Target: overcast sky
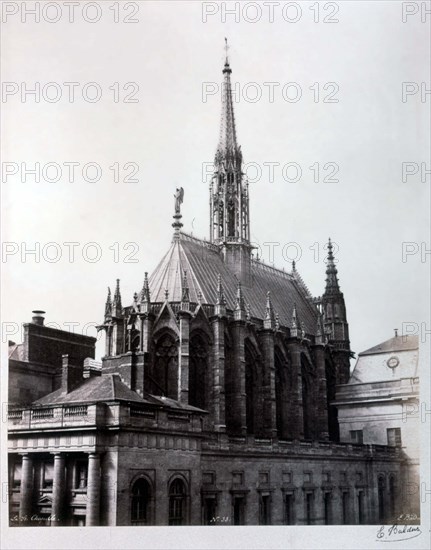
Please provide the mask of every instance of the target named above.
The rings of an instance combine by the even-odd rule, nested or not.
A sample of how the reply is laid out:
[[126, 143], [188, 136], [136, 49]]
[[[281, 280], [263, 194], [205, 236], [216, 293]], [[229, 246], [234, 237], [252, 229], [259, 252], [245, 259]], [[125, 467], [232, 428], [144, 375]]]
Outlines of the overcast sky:
[[[42, 14], [38, 24], [30, 14], [22, 24], [22, 12], [10, 15], [3, 27], [3, 80], [11, 83], [3, 97], [3, 162], [17, 163], [17, 175], [2, 174], [3, 236], [13, 254], [3, 258], [3, 322], [28, 322], [33, 309], [47, 310], [46, 321], [64, 325], [102, 322], [107, 288], [120, 278], [124, 305], [131, 302], [133, 293], [141, 288], [145, 270], [151, 272], [170, 245], [175, 186], [184, 186], [183, 230], [208, 238], [208, 180], [203, 174], [203, 164], [213, 161], [219, 130], [224, 37], [228, 36], [232, 77], [238, 100], [235, 104], [238, 139], [249, 167], [252, 240], [261, 246], [262, 258], [280, 268], [291, 269], [289, 260], [296, 257], [298, 269], [313, 295], [321, 295], [325, 284], [324, 246], [329, 236], [336, 242], [340, 285], [345, 296], [353, 350], [357, 353], [391, 337], [405, 323], [425, 323], [429, 316], [429, 255], [421, 255], [429, 246], [429, 175], [421, 177], [421, 163], [429, 162], [429, 93], [421, 100], [421, 82], [429, 88], [429, 28], [419, 13], [402, 19], [401, 2], [339, 2], [338, 11], [324, 3], [313, 11], [309, 2], [282, 12], [283, 2], [273, 8], [273, 23], [269, 8], [262, 5], [260, 21], [253, 3], [223, 21], [222, 4], [193, 2], [142, 2], [136, 12], [119, 4], [119, 18], [138, 19], [137, 23], [114, 22], [113, 3], [103, 2], [98, 23], [85, 22], [98, 14], [78, 7], [70, 24], [64, 7], [56, 24], [43, 19], [56, 19], [55, 10]], [[137, 183], [123, 181], [134, 165], [120, 172], [120, 182], [114, 182], [113, 164], [138, 164]], [[99, 165], [103, 173], [98, 182], [84, 181], [81, 167], [90, 162]], [[42, 167], [51, 161], [63, 167], [59, 182], [45, 181]], [[40, 162], [41, 182], [30, 175], [22, 183], [22, 161], [30, 168]], [[22, 102], [20, 94], [33, 87], [39, 81], [42, 95], [38, 104], [30, 94]], [[402, 182], [402, 162], [416, 163], [419, 171]], [[402, 82], [417, 83], [418, 93], [402, 98]], [[40, 261], [28, 254], [23, 263], [21, 253], [39, 243]], [[79, 163], [73, 182], [69, 182], [66, 161]], [[303, 172], [299, 181], [292, 183], [296, 168], [281, 169], [288, 163], [297, 163]], [[74, 101], [70, 102], [66, 82], [77, 82]], [[67, 242], [77, 242], [74, 260], [70, 263]], [[411, 255], [402, 260], [402, 242], [410, 242]], [[99, 101], [88, 102], [98, 90], [88, 82], [95, 82], [103, 94]], [[90, 262], [98, 250], [88, 242], [98, 243], [101, 261]], [[21, 336], [4, 333], [2, 337], [20, 341]], [[267, 243], [277, 243], [273, 259]], [[48, 102], [61, 90], [59, 102]], [[119, 102], [113, 101], [118, 82]], [[275, 163], [272, 178], [268, 163]], [[113, 261], [118, 246], [119, 262]]]

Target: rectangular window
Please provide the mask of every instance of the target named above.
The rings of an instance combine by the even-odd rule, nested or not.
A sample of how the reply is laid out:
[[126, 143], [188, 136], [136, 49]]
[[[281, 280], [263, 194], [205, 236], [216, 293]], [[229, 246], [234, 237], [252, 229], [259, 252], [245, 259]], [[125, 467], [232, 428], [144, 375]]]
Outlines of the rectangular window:
[[243, 472], [233, 472], [232, 475], [232, 480], [233, 484], [238, 485], [242, 485], [244, 480], [244, 477]]
[[14, 464], [13, 469], [13, 488], [19, 488], [21, 484], [21, 478], [22, 464]]
[[46, 462], [43, 466], [43, 489], [48, 489], [48, 490], [52, 489], [53, 485], [53, 472], [54, 466], [53, 462]]
[[363, 493], [364, 492], [360, 491], [357, 496], [358, 506], [358, 524], [364, 524], [364, 519], [363, 500]]
[[215, 525], [216, 523], [217, 510], [216, 501], [216, 497], [204, 497], [203, 502], [203, 517], [204, 525]]
[[325, 492], [324, 495], [324, 515], [325, 525], [327, 525], [331, 524], [331, 493], [329, 492]]
[[387, 431], [387, 441], [389, 446], [394, 446], [401, 447], [401, 429], [399, 428], [388, 428]]
[[313, 498], [313, 494], [311, 493], [306, 493], [305, 498], [305, 507], [306, 523], [307, 525], [311, 525], [312, 519], [312, 512]]
[[349, 522], [349, 514], [348, 510], [349, 496], [347, 492], [343, 492], [342, 495], [342, 518], [343, 524], [348, 524]]
[[261, 495], [260, 500], [260, 524], [263, 525], [270, 525], [270, 495]]
[[76, 483], [75, 487], [79, 489], [83, 489], [87, 487], [87, 463], [83, 461], [78, 461], [76, 464]]
[[350, 432], [351, 443], [363, 444], [363, 431], [361, 430], [353, 430], [351, 431]]
[[245, 501], [244, 497], [241, 497], [237, 496], [233, 498], [233, 524], [236, 525], [244, 525], [245, 511]]
[[285, 497], [285, 524], [288, 525], [293, 525], [293, 494], [286, 494]]

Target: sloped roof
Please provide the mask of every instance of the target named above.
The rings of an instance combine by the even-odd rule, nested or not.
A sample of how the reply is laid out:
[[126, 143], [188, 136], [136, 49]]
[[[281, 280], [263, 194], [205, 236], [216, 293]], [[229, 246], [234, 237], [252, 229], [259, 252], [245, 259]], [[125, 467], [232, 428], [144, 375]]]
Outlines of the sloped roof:
[[108, 401], [122, 401], [133, 402], [177, 409], [196, 411], [202, 410], [189, 405], [185, 405], [175, 400], [163, 397], [155, 397], [149, 394], [142, 397], [123, 383], [118, 374], [103, 374], [99, 376], [92, 377], [85, 379], [74, 389], [68, 393], [64, 393], [61, 388], [39, 399], [32, 404], [37, 405], [51, 405], [73, 403], [92, 403]]
[[[151, 302], [165, 302], [165, 290], [169, 291], [169, 301], [181, 302], [184, 271], [187, 272], [190, 302], [198, 302], [198, 292], [202, 293], [202, 303], [216, 304], [217, 278], [220, 273], [228, 309], [234, 310], [236, 302], [237, 280], [234, 273], [228, 269], [218, 249], [215, 245], [180, 232], [180, 238], [173, 241], [168, 251], [149, 278]], [[271, 291], [271, 299], [275, 313], [279, 315], [280, 324], [290, 327], [294, 304], [296, 304], [298, 320], [305, 323], [306, 333], [315, 334], [317, 319], [317, 309], [310, 302], [310, 296], [297, 274], [284, 272], [253, 259], [251, 265], [252, 281], [250, 287], [242, 286], [245, 303], [249, 303], [251, 316], [260, 319], [264, 319], [267, 291]]]
[[407, 335], [405, 336], [400, 336], [394, 337], [368, 349], [360, 353], [359, 355], [372, 355], [380, 353], [386, 353], [392, 351], [402, 351], [417, 350], [419, 346], [418, 339], [418, 335]]

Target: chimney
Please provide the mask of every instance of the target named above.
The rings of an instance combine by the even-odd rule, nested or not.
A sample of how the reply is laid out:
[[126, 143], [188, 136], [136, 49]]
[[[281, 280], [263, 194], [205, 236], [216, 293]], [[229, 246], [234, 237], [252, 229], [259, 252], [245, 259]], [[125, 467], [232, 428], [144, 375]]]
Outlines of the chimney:
[[395, 334], [395, 338], [399, 337], [398, 336], [398, 329], [396, 329], [398, 328], [394, 329]]
[[68, 354], [64, 354], [62, 357], [62, 372], [61, 385], [62, 393], [67, 393], [71, 392], [74, 388], [78, 386], [83, 379], [83, 366], [79, 367], [79, 366], [70, 364]]
[[86, 358], [84, 361], [83, 370], [83, 378], [89, 378], [95, 376], [100, 376], [101, 374], [102, 367], [102, 363], [94, 360], [95, 359], [90, 358]]
[[33, 312], [32, 323], [37, 325], [42, 326], [44, 325], [44, 321], [45, 317], [44, 318], [45, 311], [39, 310], [34, 310], [33, 309], [32, 314]]

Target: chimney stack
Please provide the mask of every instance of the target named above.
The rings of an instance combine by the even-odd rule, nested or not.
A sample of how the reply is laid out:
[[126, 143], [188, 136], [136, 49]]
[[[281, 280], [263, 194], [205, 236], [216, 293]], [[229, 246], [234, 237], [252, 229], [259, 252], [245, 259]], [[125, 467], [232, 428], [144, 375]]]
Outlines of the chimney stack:
[[45, 317], [44, 318], [45, 311], [39, 310], [34, 310], [33, 309], [32, 314], [33, 312], [32, 323], [37, 325], [42, 326], [44, 325], [44, 321]]
[[394, 329], [396, 339], [398, 336], [398, 329], [396, 329], [398, 328]]

